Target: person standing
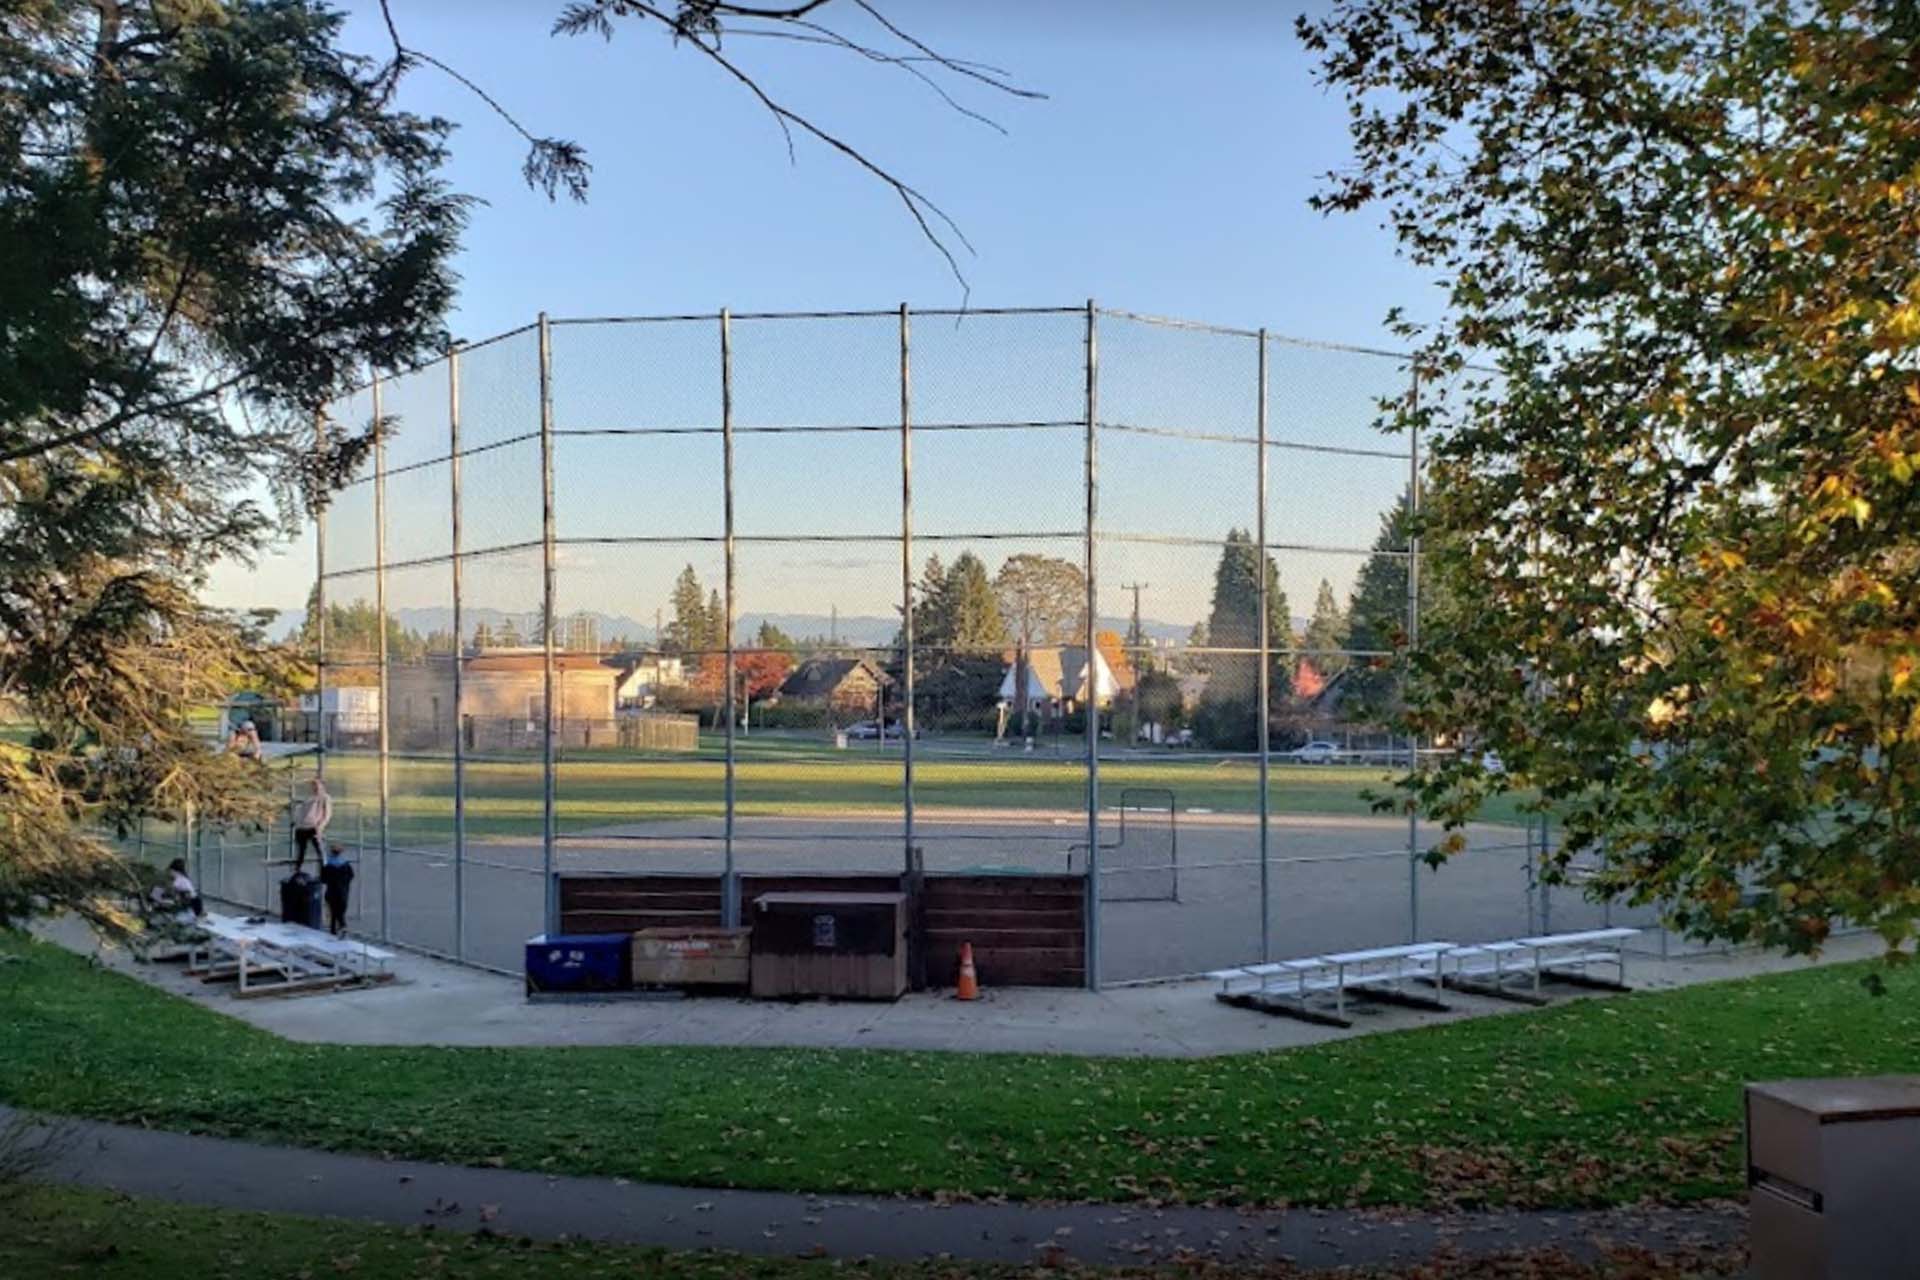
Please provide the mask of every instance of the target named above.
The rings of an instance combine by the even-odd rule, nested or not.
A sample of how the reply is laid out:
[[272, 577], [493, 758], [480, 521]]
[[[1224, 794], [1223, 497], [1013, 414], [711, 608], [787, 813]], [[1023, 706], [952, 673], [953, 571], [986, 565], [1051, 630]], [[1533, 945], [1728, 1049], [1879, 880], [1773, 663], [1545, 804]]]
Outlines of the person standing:
[[322, 860], [322, 840], [331, 816], [331, 798], [326, 789], [323, 778], [315, 777], [310, 783], [310, 796], [299, 806], [294, 822], [295, 854], [294, 875], [300, 875], [307, 852], [311, 848], [317, 863]]
[[352, 864], [345, 859], [342, 847], [336, 844], [330, 847], [327, 857], [320, 867], [319, 877], [323, 887], [329, 930], [336, 938], [346, 933], [346, 916], [350, 886], [355, 874]]

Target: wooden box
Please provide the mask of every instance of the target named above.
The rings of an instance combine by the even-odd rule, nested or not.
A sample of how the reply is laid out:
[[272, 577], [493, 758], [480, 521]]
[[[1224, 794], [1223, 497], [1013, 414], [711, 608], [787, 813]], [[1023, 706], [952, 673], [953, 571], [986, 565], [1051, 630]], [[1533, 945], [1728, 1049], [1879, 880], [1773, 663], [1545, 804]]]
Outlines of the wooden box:
[[900, 893], [787, 892], [762, 894], [754, 901], [750, 988], [754, 997], [820, 996], [892, 1000], [904, 993], [908, 986], [907, 895]]
[[751, 930], [744, 928], [730, 929], [714, 926], [683, 926], [646, 929], [634, 932], [632, 950], [632, 978], [634, 987], [667, 986], [748, 986]]

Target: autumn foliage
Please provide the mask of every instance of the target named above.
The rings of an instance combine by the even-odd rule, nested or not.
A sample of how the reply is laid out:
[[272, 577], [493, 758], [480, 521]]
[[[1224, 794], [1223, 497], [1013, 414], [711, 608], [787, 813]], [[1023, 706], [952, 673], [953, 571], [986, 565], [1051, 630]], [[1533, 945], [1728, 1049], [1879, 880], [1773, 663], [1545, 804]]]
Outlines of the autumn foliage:
[[1842, 920], [1871, 926], [1895, 944], [1913, 937], [1920, 907], [1920, 281], [1912, 246], [1920, 242], [1920, 24], [1908, 6], [1826, 0], [1804, 5], [1667, 0], [1628, 4], [1431, 5], [1420, 0], [1354, 0], [1300, 26], [1329, 86], [1352, 105], [1353, 165], [1329, 179], [1318, 204], [1384, 216], [1415, 263], [1445, 279], [1450, 307], [1437, 326], [1401, 330], [1418, 344], [1421, 397], [1397, 406], [1398, 425], [1421, 424], [1433, 459], [1424, 570], [1443, 603], [1425, 615], [1407, 692], [1410, 726], [1429, 739], [1487, 747], [1506, 768], [1488, 772], [1476, 750], [1404, 783], [1410, 801], [1457, 827], [1491, 790], [1529, 787], [1565, 837], [1559, 857], [1597, 866], [1596, 890], [1667, 905], [1674, 922], [1699, 935], [1815, 950]]

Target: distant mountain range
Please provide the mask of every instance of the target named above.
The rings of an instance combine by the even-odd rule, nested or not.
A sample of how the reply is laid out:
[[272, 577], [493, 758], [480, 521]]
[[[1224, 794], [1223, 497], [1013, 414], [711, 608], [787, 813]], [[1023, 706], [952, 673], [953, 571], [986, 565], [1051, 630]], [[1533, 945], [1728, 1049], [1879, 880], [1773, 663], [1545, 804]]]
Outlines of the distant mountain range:
[[[764, 621], [797, 640], [831, 636], [843, 644], [867, 649], [890, 646], [900, 626], [896, 617], [801, 613], [746, 612], [739, 615], [736, 635], [744, 641], [756, 634]], [[609, 648], [652, 645], [656, 638], [653, 621], [587, 610], [594, 621], [600, 645]], [[393, 615], [404, 629], [420, 634], [452, 631], [453, 615], [450, 607], [398, 608]], [[515, 613], [487, 607], [468, 606], [463, 613], [468, 630], [483, 624], [496, 631], [511, 619], [518, 630], [526, 633], [535, 615], [528, 613]], [[1191, 629], [1190, 625], [1143, 618], [1142, 629], [1150, 639], [1165, 643], [1183, 642]], [[272, 639], [284, 639], [298, 630], [304, 622], [304, 610], [289, 610], [279, 615], [269, 630]], [[1124, 634], [1130, 625], [1127, 617], [1101, 617], [1100, 628]], [[1304, 627], [1305, 619], [1295, 619], [1295, 629]]]

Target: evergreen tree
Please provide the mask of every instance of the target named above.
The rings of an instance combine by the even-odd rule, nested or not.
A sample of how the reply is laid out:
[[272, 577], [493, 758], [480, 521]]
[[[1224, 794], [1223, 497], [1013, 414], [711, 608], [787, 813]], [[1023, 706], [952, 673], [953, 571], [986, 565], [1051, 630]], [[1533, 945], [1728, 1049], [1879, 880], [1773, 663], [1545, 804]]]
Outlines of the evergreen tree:
[[705, 596], [693, 567], [688, 563], [677, 577], [670, 596], [672, 618], [667, 627], [662, 647], [669, 652], [684, 655], [696, 654], [708, 648], [708, 626]]
[[0, 741], [0, 924], [53, 904], [117, 925], [134, 882], [110, 849], [87, 833], [152, 815], [217, 823], [261, 821], [276, 807], [266, 771], [205, 745], [188, 711], [242, 688], [288, 692], [302, 680], [251, 619], [200, 604], [210, 566], [259, 551], [280, 526], [249, 494], [272, 487], [292, 516], [365, 462], [367, 423], [339, 423], [326, 449], [315, 449], [315, 412], [377, 367], [403, 368], [440, 350], [455, 280], [451, 265], [466, 205], [439, 177], [447, 124], [400, 112], [376, 65], [339, 48], [345, 16], [320, 4], [232, 0], [220, 3], [48, 1], [6, 5], [0, 31], [0, 441], [0, 688], [34, 727], [34, 751]]
[[763, 620], [756, 633], [754, 647], [759, 650], [792, 654], [796, 647], [796, 643], [793, 638], [772, 622]]
[[916, 604], [916, 714], [929, 723], [963, 728], [977, 725], [993, 705], [1003, 672], [1002, 655], [1007, 639], [993, 587], [983, 562], [971, 552], [963, 552], [948, 569], [931, 556], [920, 581], [921, 601]]
[[[326, 611], [325, 657], [333, 665], [377, 661], [381, 621], [375, 603], [362, 598], [349, 603], [329, 602]], [[411, 661], [428, 651], [426, 641], [418, 634], [407, 629], [391, 613], [386, 621], [389, 660], [395, 662]], [[306, 616], [291, 642], [303, 654], [318, 654], [321, 640], [318, 630], [318, 594], [316, 589], [309, 592]]]
[[708, 601], [704, 613], [704, 634], [703, 647], [711, 651], [722, 651], [729, 642], [726, 613], [718, 589], [709, 591]]
[[[1256, 651], [1260, 645], [1260, 556], [1249, 533], [1235, 528], [1229, 532], [1216, 568], [1212, 605], [1206, 629], [1213, 648], [1242, 651], [1211, 654], [1211, 669], [1196, 728], [1211, 746], [1247, 750], [1257, 742], [1259, 658]], [[1287, 695], [1293, 666], [1285, 654], [1293, 648], [1289, 608], [1273, 559], [1268, 555], [1264, 565], [1268, 603], [1268, 643], [1271, 653], [1269, 711]]]
[[1210, 654], [1206, 652], [1211, 642], [1207, 621], [1203, 618], [1190, 628], [1185, 641], [1184, 649], [1177, 659], [1178, 668], [1188, 674], [1204, 675], [1211, 669]]
[[1329, 581], [1322, 579], [1318, 587], [1313, 614], [1305, 632], [1303, 646], [1314, 669], [1329, 680], [1347, 665], [1347, 657], [1338, 651], [1346, 647], [1349, 630], [1347, 616], [1340, 608]]
[[[448, 188], [441, 172], [452, 122], [399, 110], [402, 82], [421, 65], [451, 75], [528, 142], [523, 172], [531, 186], [584, 198], [590, 169], [575, 143], [529, 134], [487, 91], [428, 52], [410, 47], [383, 4], [389, 54], [374, 59], [343, 48], [345, 16], [324, 0], [34, 0], [6, 5], [0, 25], [0, 418], [0, 691], [34, 726], [33, 750], [0, 741], [0, 925], [52, 907], [121, 926], [138, 887], [117, 855], [88, 832], [155, 817], [256, 824], [275, 812], [277, 776], [203, 742], [190, 711], [241, 687], [290, 692], [305, 681], [291, 647], [269, 644], [261, 617], [201, 605], [211, 566], [257, 553], [295, 515], [310, 515], [365, 462], [373, 433], [367, 421], [332, 421], [317, 448], [314, 425], [370, 369], [407, 369], [445, 349], [459, 235], [470, 201]], [[812, 2], [786, 12], [688, 1], [675, 7], [567, 3], [555, 19], [561, 33], [611, 35], [615, 25], [657, 25], [713, 59], [723, 28], [737, 19], [832, 36]], [[837, 138], [833, 146], [893, 189], [941, 251], [925, 198]], [[887, 23], [901, 67], [931, 51]], [[281, 501], [283, 522], [245, 495], [270, 490]], [[763, 101], [772, 101], [746, 72], [735, 73]]]
[[958, 556], [945, 578], [942, 609], [949, 642], [956, 651], [977, 653], [1004, 649], [1008, 640], [1007, 629], [993, 585], [980, 558], [969, 551]]
[[1348, 678], [1347, 697], [1360, 714], [1383, 719], [1394, 713], [1400, 704], [1398, 664], [1391, 654], [1407, 635], [1408, 609], [1408, 558], [1410, 511], [1409, 494], [1403, 493], [1392, 508], [1383, 514], [1371, 555], [1357, 575], [1347, 612], [1348, 647], [1360, 655], [1351, 659], [1354, 669]]
[[931, 651], [944, 651], [952, 645], [952, 620], [948, 610], [947, 574], [938, 555], [931, 555], [927, 560], [915, 592], [913, 611], [915, 648]]
[[1139, 722], [1145, 724], [1158, 724], [1164, 728], [1177, 728], [1184, 716], [1184, 709], [1179, 681], [1167, 672], [1154, 670], [1146, 672], [1140, 676], [1136, 689], [1137, 714]]

